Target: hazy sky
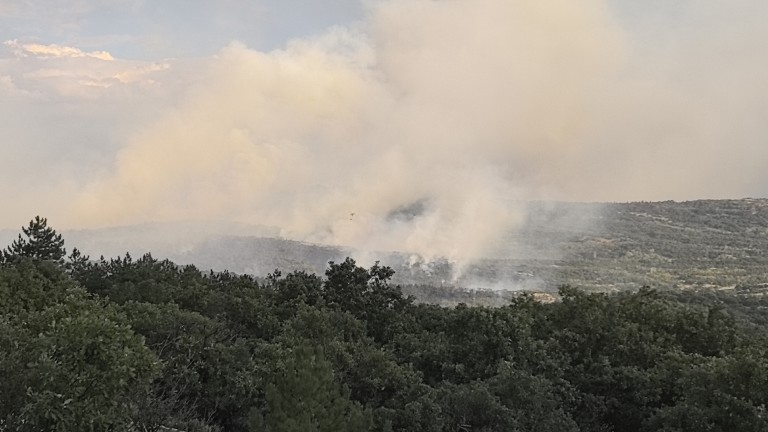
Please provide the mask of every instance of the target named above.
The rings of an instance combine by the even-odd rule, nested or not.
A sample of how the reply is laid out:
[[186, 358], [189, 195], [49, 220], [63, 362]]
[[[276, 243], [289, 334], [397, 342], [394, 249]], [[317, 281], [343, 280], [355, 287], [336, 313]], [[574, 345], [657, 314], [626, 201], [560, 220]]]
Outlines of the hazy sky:
[[[524, 200], [541, 199], [609, 201], [757, 197], [768, 197], [768, 2], [761, 0], [329, 0], [325, 1], [75, 0], [0, 0], [0, 197], [4, 201], [0, 227], [17, 227], [38, 213], [47, 216], [59, 227], [93, 227], [157, 221], [216, 219], [280, 226], [287, 237], [381, 248], [403, 248], [452, 256], [476, 253], [502, 229], [513, 227], [525, 215]], [[417, 208], [419, 213], [403, 217], [402, 208]]]

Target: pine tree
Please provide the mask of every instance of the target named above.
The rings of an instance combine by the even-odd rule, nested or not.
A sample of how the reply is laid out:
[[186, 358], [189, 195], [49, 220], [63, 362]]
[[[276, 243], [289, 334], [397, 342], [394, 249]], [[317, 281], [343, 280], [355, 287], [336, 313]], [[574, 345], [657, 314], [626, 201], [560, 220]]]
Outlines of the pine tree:
[[60, 262], [66, 254], [64, 246], [64, 241], [61, 235], [57, 234], [55, 230], [47, 226], [47, 219], [37, 216], [31, 220], [28, 227], [21, 227], [25, 238], [20, 233], [18, 238], [8, 247], [3, 252], [3, 256], [7, 260], [15, 256], [23, 256], [41, 260], [47, 260]]
[[267, 389], [266, 397], [269, 408], [265, 421], [266, 430], [273, 432], [363, 432], [369, 430], [371, 426], [370, 414], [357, 403], [350, 400], [348, 390], [335, 381], [331, 363], [324, 358], [321, 350], [300, 345], [294, 352], [294, 356], [287, 361], [284, 373]]

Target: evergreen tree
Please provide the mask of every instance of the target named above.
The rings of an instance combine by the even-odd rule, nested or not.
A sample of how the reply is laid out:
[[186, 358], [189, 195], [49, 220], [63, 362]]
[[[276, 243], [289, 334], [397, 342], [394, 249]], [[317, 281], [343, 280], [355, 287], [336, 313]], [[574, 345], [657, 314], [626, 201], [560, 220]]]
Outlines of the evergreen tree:
[[60, 262], [66, 254], [64, 246], [64, 241], [61, 235], [57, 234], [55, 230], [47, 226], [47, 219], [37, 216], [30, 221], [28, 227], [21, 227], [25, 238], [20, 233], [18, 238], [8, 247], [3, 252], [4, 259], [7, 260], [15, 256], [26, 256], [34, 259], [54, 261]]
[[266, 397], [269, 410], [264, 422], [268, 432], [364, 432], [371, 428], [370, 413], [366, 411], [357, 403], [350, 400], [348, 390], [335, 381], [331, 363], [323, 357], [322, 351], [305, 346], [298, 346], [294, 352], [294, 356], [286, 361], [285, 370], [267, 390]]

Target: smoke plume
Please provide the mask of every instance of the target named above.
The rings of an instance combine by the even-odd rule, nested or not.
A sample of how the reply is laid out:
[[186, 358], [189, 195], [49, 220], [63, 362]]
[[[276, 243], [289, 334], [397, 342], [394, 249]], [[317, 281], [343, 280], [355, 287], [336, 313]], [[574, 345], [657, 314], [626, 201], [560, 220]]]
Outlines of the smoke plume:
[[366, 20], [355, 27], [335, 28], [316, 38], [294, 40], [278, 51], [260, 52], [235, 41], [213, 57], [185, 66], [163, 66], [160, 84], [183, 72], [185, 84], [178, 98], [167, 97], [161, 111], [126, 136], [107, 169], [95, 170], [86, 179], [70, 185], [64, 193], [68, 201], [55, 216], [71, 227], [91, 227], [180, 220], [223, 220], [279, 227], [284, 237], [375, 251], [404, 250], [428, 259], [442, 257], [464, 263], [483, 256], [501, 233], [517, 228], [525, 218], [527, 199], [598, 200], [677, 199], [765, 194], [768, 183], [761, 162], [766, 160], [767, 32], [761, 20], [768, 8], [757, 2], [681, 2], [674, 17], [661, 28], [652, 1], [643, 17], [605, 0], [392, 0], [372, 3]]

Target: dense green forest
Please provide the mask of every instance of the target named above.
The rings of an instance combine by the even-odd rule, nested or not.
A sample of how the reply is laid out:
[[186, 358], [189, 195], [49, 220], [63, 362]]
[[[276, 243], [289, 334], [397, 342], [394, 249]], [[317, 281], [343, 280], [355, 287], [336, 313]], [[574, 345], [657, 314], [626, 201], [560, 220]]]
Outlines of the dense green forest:
[[351, 259], [329, 263], [323, 277], [305, 272], [273, 273], [263, 280], [227, 272], [206, 272], [149, 256], [91, 260], [75, 249], [66, 257], [63, 239], [41, 218], [36, 218], [3, 253], [0, 268], [0, 430], [9, 431], [443, 431], [768, 431], [768, 395], [768, 301], [760, 294], [742, 295], [713, 291], [660, 291], [647, 288], [615, 294], [591, 293], [561, 285], [556, 302], [542, 302], [529, 293], [512, 296], [500, 307], [444, 307], [416, 302], [390, 281], [394, 272], [387, 266], [360, 267]]

